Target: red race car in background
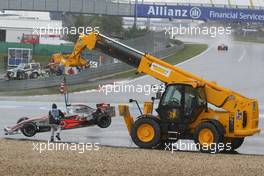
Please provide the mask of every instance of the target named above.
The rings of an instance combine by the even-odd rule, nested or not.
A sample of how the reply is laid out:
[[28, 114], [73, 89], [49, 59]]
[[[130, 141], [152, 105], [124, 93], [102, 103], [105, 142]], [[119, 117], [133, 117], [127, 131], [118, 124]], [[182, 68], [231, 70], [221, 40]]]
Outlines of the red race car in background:
[[[108, 128], [111, 124], [111, 117], [115, 116], [115, 108], [110, 106], [110, 104], [101, 103], [96, 105], [96, 109], [90, 107], [86, 105], [81, 104], [77, 105], [67, 105], [67, 112], [65, 112], [65, 118], [61, 120], [62, 130], [93, 126], [96, 125], [102, 128]], [[16, 134], [20, 131], [27, 137], [31, 137], [40, 132], [45, 132], [50, 131], [49, 120], [49, 116], [44, 116], [40, 117], [33, 118], [23, 117], [18, 120], [16, 124], [4, 128], [4, 130], [6, 135]]]
[[228, 46], [224, 44], [218, 45], [218, 49], [217, 47], [218, 51], [228, 51]]

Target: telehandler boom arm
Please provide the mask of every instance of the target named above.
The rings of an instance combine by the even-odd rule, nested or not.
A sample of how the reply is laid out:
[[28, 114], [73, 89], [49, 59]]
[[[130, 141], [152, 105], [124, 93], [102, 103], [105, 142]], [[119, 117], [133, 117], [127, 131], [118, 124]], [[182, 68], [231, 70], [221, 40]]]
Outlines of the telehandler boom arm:
[[57, 53], [53, 54], [51, 58], [51, 64], [62, 64], [66, 67], [77, 67], [88, 66], [88, 63], [86, 59], [81, 56], [81, 54], [86, 48], [86, 44], [81, 41], [83, 41], [82, 38], [84, 36], [80, 36], [76, 43], [75, 43], [73, 51], [69, 54], [65, 54]]
[[216, 83], [205, 80], [199, 77], [176, 66], [174, 66], [164, 61], [149, 54], [141, 52], [135, 49], [125, 45], [101, 34], [91, 33], [83, 36], [82, 39], [85, 44], [89, 50], [98, 50], [104, 53], [120, 60], [128, 64], [137, 68], [138, 72], [148, 74], [165, 83], [183, 83], [192, 85], [193, 87], [197, 87], [202, 86], [205, 90], [207, 100], [206, 101], [215, 106], [223, 109], [230, 112], [241, 112], [245, 110], [249, 105], [257, 109], [257, 103], [255, 100], [249, 99], [239, 94], [221, 86], [217, 85]]

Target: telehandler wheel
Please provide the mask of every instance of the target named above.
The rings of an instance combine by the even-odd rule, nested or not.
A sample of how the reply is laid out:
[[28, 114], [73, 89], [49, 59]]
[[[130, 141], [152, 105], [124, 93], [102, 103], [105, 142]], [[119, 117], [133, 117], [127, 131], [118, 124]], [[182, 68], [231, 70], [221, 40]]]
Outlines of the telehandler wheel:
[[135, 121], [135, 122], [131, 130], [131, 137], [134, 143], [138, 146], [142, 148], [152, 148], [158, 145], [159, 142], [161, 137], [161, 131], [159, 123], [154, 119], [150, 117], [142, 117]]
[[226, 151], [233, 151], [237, 149], [243, 144], [244, 140], [244, 138], [226, 138], [225, 137], [224, 142], [226, 145], [229, 143], [231, 144], [227, 145], [231, 147], [227, 148], [229, 147], [226, 147]]
[[217, 153], [219, 152], [218, 147], [218, 145], [221, 141], [221, 135], [220, 133], [214, 125], [208, 122], [204, 122], [197, 126], [194, 132], [194, 140], [197, 145], [197, 147], [201, 152], [210, 153]]
[[237, 149], [243, 144], [244, 140], [244, 138], [233, 138], [232, 143], [231, 141], [232, 147], [233, 150]]

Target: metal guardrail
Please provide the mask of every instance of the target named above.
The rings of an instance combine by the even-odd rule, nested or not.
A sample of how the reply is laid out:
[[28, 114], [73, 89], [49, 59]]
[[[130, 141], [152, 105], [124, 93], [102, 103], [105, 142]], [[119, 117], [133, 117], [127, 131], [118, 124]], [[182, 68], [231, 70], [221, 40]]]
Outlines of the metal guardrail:
[[[126, 1], [120, 0], [0, 0], [0, 10], [15, 10], [38, 11], [62, 12], [79, 13], [96, 14], [105, 15], [133, 16], [135, 12], [135, 1], [131, 0]], [[189, 5], [198, 6], [213, 7], [236, 8], [240, 8], [244, 9], [246, 8], [259, 9], [263, 9], [263, 7], [257, 6], [252, 7], [250, 6], [242, 6], [238, 5], [230, 6], [227, 4], [210, 4], [188, 3], [176, 3], [178, 2], [173, 3], [169, 2], [170, 3], [162, 2], [157, 2], [155, 4], [179, 5], [183, 5], [187, 6]], [[138, 4], [144, 3], [145, 4], [154, 4], [154, 2], [145, 2], [138, 0]]]
[[[55, 77], [50, 77], [42, 78], [37, 80], [33, 80], [31, 79], [14, 81], [14, 80], [0, 82], [0, 91], [11, 91], [24, 90], [42, 88], [58, 86], [64, 76], [57, 76]], [[104, 76], [108, 74], [112, 74], [113, 73], [122, 71], [124, 68], [123, 64], [119, 63], [121, 64], [106, 65], [98, 68], [93, 68], [85, 70], [79, 74], [75, 75], [66, 75], [67, 83], [71, 85], [76, 84], [89, 82], [98, 77]]]
[[0, 10], [17, 10], [36, 11], [40, 11], [61, 12], [82, 13], [95, 14], [99, 14], [127, 16], [133, 16], [134, 14], [134, 5], [130, 3], [132, 2], [127, 3], [115, 2], [108, 0], [0, 0]]

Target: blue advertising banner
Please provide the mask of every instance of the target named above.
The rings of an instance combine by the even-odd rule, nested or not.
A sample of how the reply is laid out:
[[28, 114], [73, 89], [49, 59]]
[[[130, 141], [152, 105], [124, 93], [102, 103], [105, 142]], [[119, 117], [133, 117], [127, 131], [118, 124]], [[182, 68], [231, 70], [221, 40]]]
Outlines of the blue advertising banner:
[[214, 21], [215, 20], [230, 21], [253, 22], [259, 22], [264, 23], [264, 9], [250, 9], [228, 8], [212, 7], [194, 6], [172, 5], [142, 4], [138, 4], [137, 7], [137, 16], [140, 17], [163, 18], [186, 19], [207, 20], [205, 21], [210, 20]]

